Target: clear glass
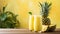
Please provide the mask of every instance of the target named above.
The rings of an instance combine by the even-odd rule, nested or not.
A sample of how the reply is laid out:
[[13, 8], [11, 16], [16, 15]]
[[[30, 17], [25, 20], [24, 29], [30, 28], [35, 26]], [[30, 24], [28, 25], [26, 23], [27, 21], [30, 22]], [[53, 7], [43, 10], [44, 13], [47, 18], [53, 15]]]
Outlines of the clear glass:
[[29, 17], [29, 30], [32, 30], [30, 31], [34, 30], [34, 17], [35, 16], [31, 15]]
[[42, 24], [40, 15], [34, 15], [34, 31], [40, 31], [41, 33], [42, 29]]
[[42, 24], [40, 15], [30, 15], [29, 20], [29, 30], [37, 32], [41, 32], [42, 30]]

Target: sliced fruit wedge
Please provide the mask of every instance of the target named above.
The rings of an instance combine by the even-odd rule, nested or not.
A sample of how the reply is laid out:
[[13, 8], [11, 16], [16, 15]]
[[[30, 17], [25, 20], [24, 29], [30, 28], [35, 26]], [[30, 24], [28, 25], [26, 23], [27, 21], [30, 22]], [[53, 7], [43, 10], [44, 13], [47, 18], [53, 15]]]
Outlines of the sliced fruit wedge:
[[46, 25], [42, 25], [42, 32], [46, 31], [48, 26]]
[[56, 25], [48, 25], [50, 26], [46, 25], [42, 25], [42, 32], [51, 32], [55, 31], [56, 27]]
[[50, 25], [46, 28], [48, 29], [44, 32], [51, 32], [55, 31], [56, 27], [56, 25]]

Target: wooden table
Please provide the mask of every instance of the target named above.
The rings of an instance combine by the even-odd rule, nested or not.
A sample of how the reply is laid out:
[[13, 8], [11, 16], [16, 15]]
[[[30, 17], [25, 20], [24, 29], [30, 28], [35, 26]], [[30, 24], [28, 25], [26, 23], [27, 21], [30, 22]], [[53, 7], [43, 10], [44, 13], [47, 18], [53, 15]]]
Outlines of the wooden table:
[[60, 29], [58, 27], [58, 30], [57, 28], [55, 32], [49, 32], [43, 33], [37, 32], [39, 33], [35, 32], [31, 32], [27, 29], [0, 29], [0, 34], [60, 34]]

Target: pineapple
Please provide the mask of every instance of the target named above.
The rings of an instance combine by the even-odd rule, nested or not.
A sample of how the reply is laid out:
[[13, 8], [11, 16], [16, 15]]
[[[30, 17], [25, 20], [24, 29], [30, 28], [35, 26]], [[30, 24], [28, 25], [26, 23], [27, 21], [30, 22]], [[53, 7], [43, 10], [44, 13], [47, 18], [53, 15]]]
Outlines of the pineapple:
[[42, 4], [40, 3], [42, 10], [41, 12], [42, 20], [43, 23], [41, 24], [46, 25], [50, 25], [51, 23], [50, 24], [50, 19], [48, 17], [49, 12], [51, 4], [52, 3], [49, 4], [46, 2]]
[[51, 22], [49, 18], [48, 17], [50, 8], [51, 8], [52, 3], [48, 4], [50, 3], [44, 2], [43, 4], [39, 3], [41, 6], [42, 12], [41, 10], [42, 22], [43, 25], [47, 25], [48, 26], [46, 30], [46, 32], [50, 32], [55, 30], [56, 29], [56, 25], [51, 26]]

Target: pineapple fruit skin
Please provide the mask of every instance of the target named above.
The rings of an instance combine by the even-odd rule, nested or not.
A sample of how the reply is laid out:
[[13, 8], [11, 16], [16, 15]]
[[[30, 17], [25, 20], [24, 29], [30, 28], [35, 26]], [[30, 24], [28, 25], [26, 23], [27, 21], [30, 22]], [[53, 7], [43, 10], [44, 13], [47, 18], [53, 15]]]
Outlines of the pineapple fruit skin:
[[50, 25], [51, 23], [50, 19], [48, 18], [42, 18], [42, 24], [45, 25]]
[[34, 30], [34, 17], [35, 16], [31, 15], [29, 17], [29, 30], [32, 31]]
[[39, 15], [34, 15], [34, 31], [37, 32], [42, 30], [42, 26], [41, 19]]

